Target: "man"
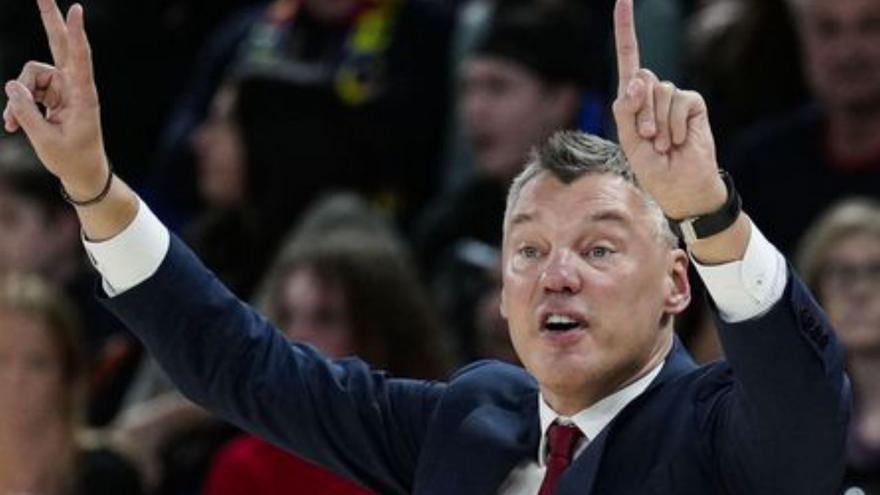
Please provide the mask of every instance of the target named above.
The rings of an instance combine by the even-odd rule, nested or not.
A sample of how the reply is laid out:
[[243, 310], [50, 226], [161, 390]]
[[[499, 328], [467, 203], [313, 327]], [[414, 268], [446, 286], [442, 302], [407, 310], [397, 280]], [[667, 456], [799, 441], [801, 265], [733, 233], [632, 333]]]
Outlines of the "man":
[[[762, 123], [747, 133], [731, 151], [730, 166], [737, 178], [746, 202], [752, 205], [756, 224], [773, 233], [778, 246], [789, 254], [804, 231], [832, 202], [853, 194], [880, 198], [880, 0], [789, 0], [792, 7], [803, 52], [803, 64], [808, 85], [815, 102], [773, 121]], [[782, 182], [788, 191], [797, 191], [796, 204], [790, 195], [778, 189]]]
[[[614, 109], [623, 155], [613, 145], [581, 135], [560, 134], [544, 147], [512, 188], [505, 223], [502, 306], [516, 350], [529, 371], [496, 362], [477, 363], [458, 372], [448, 384], [395, 379], [371, 371], [359, 360], [329, 361], [308, 346], [287, 344], [265, 321], [228, 293], [109, 170], [102, 146], [96, 94], [81, 7], [74, 6], [65, 21], [51, 0], [39, 0], [57, 66], [31, 65], [5, 87], [11, 102], [5, 114], [7, 131], [24, 127], [47, 168], [59, 177], [82, 222], [88, 248], [104, 278], [110, 306], [137, 331], [185, 393], [229, 419], [380, 493], [700, 494], [713, 493], [831, 493], [839, 482], [849, 403], [839, 346], [819, 309], [779, 255], [738, 209], [734, 189], [719, 176], [705, 105], [697, 93], [679, 90], [640, 68], [630, 0], [619, 0], [615, 20], [620, 83]], [[673, 338], [670, 320], [689, 303], [685, 252], [673, 247], [664, 216], [699, 219], [678, 224], [717, 304], [729, 363], [697, 369]], [[43, 116], [34, 101], [48, 105]]]

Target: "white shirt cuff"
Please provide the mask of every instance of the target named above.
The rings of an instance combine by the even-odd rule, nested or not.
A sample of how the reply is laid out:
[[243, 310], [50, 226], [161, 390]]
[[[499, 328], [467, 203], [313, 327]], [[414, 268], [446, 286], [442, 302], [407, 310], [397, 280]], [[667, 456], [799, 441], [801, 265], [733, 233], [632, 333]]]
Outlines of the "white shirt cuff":
[[743, 259], [725, 264], [709, 266], [700, 264], [695, 258], [691, 257], [698, 272], [718, 308], [722, 320], [731, 323], [743, 321], [762, 315], [781, 299], [787, 283], [788, 274], [785, 258], [764, 236], [752, 222], [750, 238]]
[[135, 219], [122, 231], [111, 239], [99, 242], [91, 242], [83, 236], [83, 243], [92, 264], [102, 276], [103, 287], [108, 296], [112, 297], [122, 293], [149, 278], [156, 272], [167, 254], [170, 244], [170, 235], [168, 230], [141, 199]]

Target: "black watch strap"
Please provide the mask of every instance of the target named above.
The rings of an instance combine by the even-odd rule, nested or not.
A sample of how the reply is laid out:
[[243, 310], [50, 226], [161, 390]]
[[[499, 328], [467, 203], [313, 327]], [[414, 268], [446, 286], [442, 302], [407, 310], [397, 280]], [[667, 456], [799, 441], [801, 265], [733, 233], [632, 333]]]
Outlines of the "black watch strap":
[[673, 232], [687, 244], [715, 235], [729, 228], [737, 219], [742, 207], [742, 201], [734, 186], [733, 180], [730, 174], [723, 170], [718, 170], [727, 189], [727, 200], [719, 209], [711, 213], [681, 220], [667, 219]]

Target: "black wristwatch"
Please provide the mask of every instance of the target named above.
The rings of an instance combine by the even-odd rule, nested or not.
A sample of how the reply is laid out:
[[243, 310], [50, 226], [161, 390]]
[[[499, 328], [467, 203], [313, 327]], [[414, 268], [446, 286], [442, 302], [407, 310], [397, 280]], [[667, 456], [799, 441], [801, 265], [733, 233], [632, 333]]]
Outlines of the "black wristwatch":
[[737, 220], [742, 207], [742, 201], [734, 186], [733, 178], [724, 170], [718, 170], [727, 189], [727, 200], [719, 209], [714, 212], [681, 220], [667, 218], [672, 231], [687, 244], [715, 235], [727, 229]]

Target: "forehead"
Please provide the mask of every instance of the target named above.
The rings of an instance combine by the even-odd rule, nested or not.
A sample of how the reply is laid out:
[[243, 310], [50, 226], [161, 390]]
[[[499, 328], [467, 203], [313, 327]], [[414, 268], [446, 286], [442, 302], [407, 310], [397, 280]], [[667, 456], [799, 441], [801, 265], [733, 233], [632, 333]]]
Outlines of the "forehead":
[[581, 223], [585, 220], [613, 220], [624, 225], [633, 226], [647, 220], [647, 210], [642, 194], [634, 185], [615, 175], [604, 173], [586, 174], [567, 185], [546, 171], [542, 171], [531, 180], [524, 185], [516, 201], [511, 206], [505, 220], [506, 231], [514, 229], [519, 225], [538, 223]]

